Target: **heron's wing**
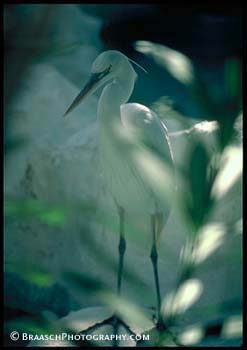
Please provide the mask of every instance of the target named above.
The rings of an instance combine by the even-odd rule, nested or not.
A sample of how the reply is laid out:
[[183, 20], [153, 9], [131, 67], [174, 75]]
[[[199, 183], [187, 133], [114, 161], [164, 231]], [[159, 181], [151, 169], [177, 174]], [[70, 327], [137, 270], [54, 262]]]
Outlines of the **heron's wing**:
[[[169, 189], [167, 193], [172, 193], [173, 183], [174, 178], [173, 173], [174, 169], [173, 164], [173, 158], [166, 126], [164, 124], [155, 113], [145, 106], [135, 103], [129, 103], [121, 106], [121, 121], [127, 133], [133, 135], [133, 139], [141, 153], [142, 159], [150, 161], [150, 156], [154, 156], [153, 161], [146, 163], [147, 167], [152, 168], [151, 173], [155, 175], [149, 184], [156, 194], [155, 199], [160, 188], [164, 185]], [[157, 203], [156, 212], [157, 228], [158, 236], [160, 235], [162, 228], [168, 217], [170, 210], [170, 204], [171, 198], [168, 194], [166, 206], [164, 203], [161, 207]], [[161, 176], [157, 175], [157, 171], [154, 170], [155, 166], [157, 166], [158, 171]], [[165, 197], [164, 192], [159, 192], [163, 199]], [[137, 167], [136, 162], [135, 161], [133, 167]], [[162, 164], [162, 168], [160, 168], [159, 164]], [[137, 173], [141, 174], [142, 172], [138, 171]], [[163, 170], [167, 176], [164, 176]], [[148, 153], [144, 153], [147, 149]], [[157, 162], [159, 159], [161, 163]], [[160, 182], [161, 186], [157, 184]]]
[[159, 156], [162, 160], [167, 161], [169, 165], [173, 167], [173, 158], [167, 129], [165, 125], [157, 115], [151, 110], [147, 107], [143, 105], [136, 103], [128, 103], [121, 106], [121, 119], [122, 123], [126, 130], [140, 141], [142, 145], [146, 147], [157, 156]]

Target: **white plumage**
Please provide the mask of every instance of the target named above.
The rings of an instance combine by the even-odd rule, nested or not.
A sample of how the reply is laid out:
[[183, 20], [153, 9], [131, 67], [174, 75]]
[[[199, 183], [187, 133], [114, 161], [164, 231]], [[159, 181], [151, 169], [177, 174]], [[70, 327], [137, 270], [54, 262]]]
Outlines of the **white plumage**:
[[157, 263], [157, 253], [156, 246], [158, 237], [168, 217], [171, 205], [172, 195], [174, 188], [173, 159], [167, 131], [164, 124], [155, 113], [145, 106], [137, 103], [127, 103], [132, 93], [137, 76], [128, 58], [118, 51], [111, 50], [102, 53], [97, 57], [92, 66], [92, 77], [71, 105], [65, 115], [81, 102], [84, 97], [93, 92], [103, 85], [105, 85], [98, 103], [98, 118], [100, 134], [99, 147], [101, 165], [106, 182], [118, 209], [120, 220], [119, 266], [118, 281], [118, 292], [120, 293], [122, 269], [125, 246], [124, 217], [129, 214], [135, 217], [137, 221], [148, 217], [150, 226], [150, 236], [152, 240], [151, 258], [153, 263], [157, 297], [158, 318], [161, 304], [160, 296]]
[[[104, 175], [109, 189], [118, 205], [124, 208], [127, 214], [141, 216], [139, 215], [155, 214], [156, 212], [163, 213], [165, 222], [168, 216], [170, 205], [171, 184], [172, 156], [166, 129], [154, 112], [142, 105], [135, 103], [122, 104], [118, 114], [113, 121], [113, 131], [101, 126], [100, 131], [100, 157]], [[159, 174], [156, 171], [158, 166], [163, 166]]]

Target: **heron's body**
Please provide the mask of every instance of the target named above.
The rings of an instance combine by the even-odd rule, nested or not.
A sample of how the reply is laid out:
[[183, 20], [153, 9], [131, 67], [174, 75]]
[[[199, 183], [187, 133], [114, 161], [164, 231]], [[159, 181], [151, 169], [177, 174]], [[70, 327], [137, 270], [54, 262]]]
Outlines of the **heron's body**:
[[[164, 197], [157, 187], [157, 183], [152, 183], [147, 177], [143, 170], [142, 165], [138, 163], [138, 158], [145, 157], [145, 153], [149, 150], [145, 148], [145, 144], [140, 141], [135, 142], [135, 135], [141, 128], [145, 128], [145, 124], [149, 122], [148, 126], [153, 123], [152, 127], [158, 131], [158, 136], [156, 144], [159, 148], [160, 154], [163, 154], [165, 159], [172, 165], [172, 159], [167, 138], [165, 129], [159, 125], [159, 121], [156, 115], [144, 106], [137, 104], [132, 103], [128, 104], [123, 104], [117, 115], [113, 124], [116, 129], [100, 127], [100, 140], [99, 144], [100, 160], [105, 180], [109, 190], [113, 197], [115, 202], [125, 210], [127, 214], [138, 216], [159, 213], [164, 213], [164, 222], [167, 219], [170, 207], [170, 198]], [[123, 113], [129, 110], [129, 113]]]
[[[130, 63], [127, 62], [126, 66], [120, 71], [113, 81], [106, 86], [103, 91], [98, 106], [98, 116], [100, 135], [99, 151], [102, 169], [108, 188], [117, 204], [125, 209], [126, 213], [139, 216], [143, 215], [159, 213], [163, 213], [165, 223], [169, 214], [170, 204], [170, 198], [167, 198], [157, 185], [158, 180], [163, 179], [157, 179], [156, 183], [150, 180], [144, 170], [141, 158], [151, 153], [156, 155], [166, 163], [168, 170], [172, 168], [173, 164], [172, 155], [166, 128], [154, 112], [145, 106], [137, 103], [126, 103], [131, 95], [134, 85], [136, 79], [136, 75]], [[167, 178], [163, 178], [165, 188]]]
[[101, 86], [105, 85], [98, 104], [98, 118], [100, 134], [99, 150], [101, 163], [105, 180], [117, 206], [120, 220], [119, 230], [120, 234], [119, 249], [118, 292], [120, 294], [125, 246], [125, 216], [129, 214], [137, 218], [137, 222], [147, 217], [147, 222], [152, 244], [150, 256], [153, 264], [157, 298], [158, 319], [160, 320], [160, 312], [161, 300], [159, 284], [157, 260], [157, 240], [167, 220], [171, 205], [171, 199], [174, 187], [173, 162], [167, 131], [165, 126], [155, 113], [145, 106], [135, 103], [127, 103], [132, 93], [137, 76], [128, 58], [118, 51], [111, 50], [101, 53], [94, 62], [92, 68], [92, 78], [76, 98], [66, 113], [67, 115], [87, 95], [93, 92]]

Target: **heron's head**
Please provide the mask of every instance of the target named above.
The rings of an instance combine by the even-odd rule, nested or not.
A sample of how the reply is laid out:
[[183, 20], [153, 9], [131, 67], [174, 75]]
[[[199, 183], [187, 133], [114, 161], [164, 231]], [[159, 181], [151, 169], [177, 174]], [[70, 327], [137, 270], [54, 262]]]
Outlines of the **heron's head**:
[[116, 50], [109, 50], [101, 53], [95, 60], [92, 65], [92, 74], [102, 74], [106, 73], [106, 76], [108, 76], [108, 80], [110, 76], [114, 76], [117, 75], [118, 71], [128, 62], [128, 58], [123, 54], [120, 52]]
[[70, 112], [87, 96], [93, 93], [105, 84], [110, 81], [119, 76], [124, 70], [128, 69], [133, 74], [133, 78], [136, 79], [136, 74], [129, 61], [128, 57], [116, 50], [109, 50], [101, 53], [95, 60], [92, 65], [91, 72], [91, 78], [72, 103], [66, 112], [65, 116]]

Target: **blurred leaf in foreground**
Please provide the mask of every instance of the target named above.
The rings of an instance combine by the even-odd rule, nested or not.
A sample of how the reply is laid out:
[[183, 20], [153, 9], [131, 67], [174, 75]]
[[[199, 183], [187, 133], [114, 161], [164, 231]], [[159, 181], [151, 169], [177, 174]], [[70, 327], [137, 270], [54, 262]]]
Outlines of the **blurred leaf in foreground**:
[[152, 57], [157, 63], [165, 68], [172, 76], [183, 84], [187, 85], [192, 83], [194, 78], [194, 69], [192, 64], [189, 58], [181, 53], [166, 46], [154, 43], [147, 41], [137, 41], [135, 45], [136, 50]]
[[189, 192], [186, 192], [185, 197], [185, 206], [184, 210], [187, 214], [190, 222], [194, 228], [195, 232], [204, 222], [212, 206], [212, 200], [210, 196], [211, 186], [212, 184], [210, 180], [208, 175], [209, 161], [209, 156], [206, 149], [204, 145], [198, 142], [193, 145], [190, 155], [188, 159], [188, 164], [186, 167], [185, 179], [188, 184], [184, 186], [189, 187]]
[[220, 164], [220, 168], [212, 188], [212, 196], [218, 200], [224, 197], [227, 193], [240, 178], [242, 174], [243, 164], [243, 151], [241, 147], [233, 146], [228, 146], [224, 151], [222, 155]]
[[66, 221], [66, 213], [64, 208], [60, 205], [51, 205], [47, 203], [44, 203], [35, 199], [12, 199], [9, 198], [5, 200], [4, 211], [6, 217], [35, 218], [44, 223], [53, 226], [63, 226]]
[[55, 282], [54, 278], [50, 273], [43, 269], [38, 266], [34, 263], [33, 265], [29, 265], [22, 263], [18, 261], [13, 261], [10, 263], [6, 263], [4, 269], [6, 273], [13, 273], [17, 275], [23, 279], [31, 283], [41, 287], [48, 287], [50, 286]]
[[204, 289], [202, 284], [200, 280], [192, 278], [187, 280], [182, 284], [173, 292], [168, 294], [164, 299], [162, 303], [162, 313], [165, 320], [168, 319], [172, 320], [175, 315], [179, 315], [183, 313], [193, 305], [200, 297]]
[[129, 301], [110, 292], [106, 292], [101, 294], [101, 298], [105, 304], [111, 307], [118, 316], [120, 318], [127, 324], [128, 324], [133, 331], [139, 334], [144, 331], [153, 328], [154, 324], [150, 319], [148, 312], [141, 309], [136, 305]]

